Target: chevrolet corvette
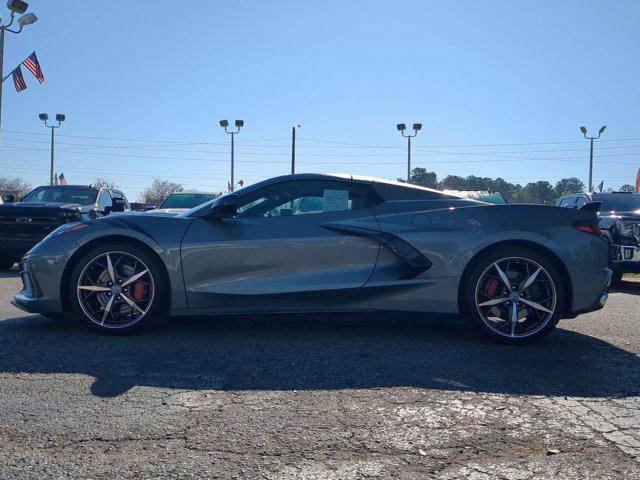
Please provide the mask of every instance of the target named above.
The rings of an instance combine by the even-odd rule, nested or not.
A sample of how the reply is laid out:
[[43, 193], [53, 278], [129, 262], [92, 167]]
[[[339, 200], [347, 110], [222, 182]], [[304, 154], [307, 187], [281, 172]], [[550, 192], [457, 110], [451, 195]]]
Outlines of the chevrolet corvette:
[[537, 205], [493, 205], [413, 185], [350, 175], [297, 174], [278, 177], [256, 183], [174, 216], [137, 214], [99, 218], [67, 223], [52, 232], [25, 255], [19, 265], [23, 288], [12, 300], [18, 308], [52, 318], [70, 315], [105, 333], [127, 333], [147, 325], [166, 315], [225, 315], [243, 313], [408, 311], [464, 318], [493, 339], [512, 344], [526, 343], [547, 336], [561, 319], [602, 308], [606, 301], [610, 277], [607, 243], [601, 237], [594, 209], [579, 210]]

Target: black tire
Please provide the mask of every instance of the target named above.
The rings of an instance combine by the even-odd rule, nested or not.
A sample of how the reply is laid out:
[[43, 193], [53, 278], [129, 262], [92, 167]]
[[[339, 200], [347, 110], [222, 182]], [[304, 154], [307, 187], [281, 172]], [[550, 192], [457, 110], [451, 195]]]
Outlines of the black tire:
[[[145, 328], [168, 314], [169, 283], [164, 268], [154, 255], [145, 249], [125, 243], [110, 243], [92, 249], [84, 254], [75, 265], [71, 275], [68, 296], [73, 314], [91, 327], [102, 333], [117, 335], [127, 334]], [[133, 323], [111, 324], [105, 321], [100, 324], [94, 311], [94, 319], [90, 314], [86, 299], [81, 302], [81, 293], [78, 288], [80, 279], [86, 269], [99, 268], [96, 263], [102, 261], [100, 259], [117, 255], [121, 255], [125, 258], [133, 257], [143, 265], [149, 273], [151, 280], [151, 292], [144, 313]], [[111, 292], [103, 294], [114, 298], [113, 307], [126, 308], [123, 297], [133, 300], [130, 296], [125, 295], [124, 287], [120, 295]], [[114, 265], [114, 277], [122, 277], [118, 271], [118, 265]], [[116, 303], [121, 300], [121, 306]], [[102, 295], [103, 291], [95, 294]], [[131, 309], [132, 315], [135, 310]], [[83, 278], [84, 283], [87, 278]]]
[[13, 266], [16, 263], [14, 259], [7, 258], [3, 257], [0, 257], [0, 271], [9, 271]]
[[612, 278], [611, 281], [611, 285], [614, 286], [619, 286], [621, 285], [624, 272], [617, 270], [613, 270]]
[[[565, 294], [566, 290], [563, 277], [550, 259], [546, 255], [528, 247], [508, 246], [503, 248], [492, 250], [474, 260], [468, 272], [465, 276], [461, 291], [461, 310], [468, 321], [483, 334], [496, 341], [507, 344], [518, 345], [534, 342], [548, 335], [555, 327], [560, 319], [565, 306]], [[490, 268], [497, 263], [512, 260], [516, 263], [523, 260], [532, 262], [543, 268], [544, 278], [549, 280], [544, 287], [550, 291], [556, 294], [552, 314], [545, 313], [545, 319], [540, 321], [540, 325], [528, 332], [524, 329], [528, 320], [529, 313], [523, 319], [522, 327], [523, 331], [519, 334], [513, 334], [508, 331], [498, 331], [489, 319], [485, 319], [481, 313], [480, 301], [475, 299], [486, 293], [478, 293], [480, 286], [480, 281], [490, 277]], [[532, 314], [532, 318], [539, 313], [526, 304], [516, 301], [516, 309], [521, 308]], [[499, 279], [499, 288], [503, 288], [505, 293], [496, 295], [502, 298], [508, 295], [508, 288]], [[520, 317], [521, 309], [515, 316], [517, 327]], [[514, 302], [509, 301], [504, 304], [510, 309]], [[525, 298], [529, 294], [525, 292], [521, 298]], [[536, 289], [544, 288], [537, 285]]]

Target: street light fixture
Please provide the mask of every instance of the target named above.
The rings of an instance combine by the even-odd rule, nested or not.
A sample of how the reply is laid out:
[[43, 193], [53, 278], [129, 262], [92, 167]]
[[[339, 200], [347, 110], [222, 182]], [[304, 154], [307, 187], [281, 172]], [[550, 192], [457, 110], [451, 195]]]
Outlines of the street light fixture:
[[418, 131], [422, 130], [422, 123], [413, 123], [412, 128], [415, 132], [412, 134], [405, 134], [406, 128], [406, 124], [401, 123], [396, 126], [398, 131], [400, 131], [403, 137], [407, 138], [408, 142], [407, 172], [407, 183], [410, 183], [411, 171], [411, 138], [415, 137]]
[[18, 18], [18, 22], [21, 28], [27, 25], [35, 23], [38, 19], [36, 15], [33, 13], [28, 13]]
[[7, 8], [13, 13], [22, 14], [28, 9], [28, 5], [26, 2], [19, 0], [8, 0], [7, 3]]
[[228, 120], [221, 120], [219, 123], [224, 129], [227, 134], [231, 135], [231, 173], [230, 192], [233, 192], [235, 186], [234, 177], [234, 139], [235, 135], [239, 133], [240, 129], [244, 126], [244, 120], [235, 120], [236, 131], [229, 131], [228, 128], [229, 124]]
[[580, 130], [584, 137], [590, 141], [590, 150], [589, 173], [589, 192], [593, 192], [593, 150], [594, 140], [599, 139], [602, 134], [606, 129], [606, 125], [604, 125], [599, 129], [597, 137], [591, 136], [590, 138], [587, 134], [587, 128], [583, 126], [580, 127]]
[[58, 125], [49, 125], [48, 122], [49, 116], [45, 113], [39, 114], [39, 119], [44, 122], [44, 126], [51, 129], [51, 136], [50, 159], [50, 185], [54, 185], [54, 131], [61, 126], [61, 124], [67, 117], [63, 114], [56, 114], [55, 119]]
[[[7, 77], [4, 76], [3, 67], [5, 36], [5, 32], [10, 32], [16, 34], [20, 33], [24, 27], [37, 21], [37, 16], [32, 13], [24, 14], [28, 8], [28, 3], [20, 0], [8, 0], [6, 6], [11, 11], [10, 20], [6, 25], [0, 25], [0, 132], [1, 130], [2, 104], [2, 86], [4, 81]], [[19, 28], [16, 30], [10, 28], [13, 24], [16, 14], [21, 15], [18, 19]], [[0, 22], [2, 21], [2, 17], [0, 17]]]

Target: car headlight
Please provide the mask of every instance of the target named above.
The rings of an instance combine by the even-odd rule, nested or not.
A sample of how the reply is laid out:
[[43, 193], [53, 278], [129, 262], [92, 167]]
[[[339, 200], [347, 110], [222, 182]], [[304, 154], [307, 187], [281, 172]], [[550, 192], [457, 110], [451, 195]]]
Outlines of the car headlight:
[[620, 235], [628, 237], [633, 237], [634, 235], [634, 228], [633, 224], [618, 220], [616, 223], [616, 229], [620, 234]]
[[72, 223], [68, 223], [61, 226], [57, 228], [48, 234], [42, 241], [44, 241], [50, 238], [82, 229], [88, 226], [88, 223], [78, 222], [74, 222]]

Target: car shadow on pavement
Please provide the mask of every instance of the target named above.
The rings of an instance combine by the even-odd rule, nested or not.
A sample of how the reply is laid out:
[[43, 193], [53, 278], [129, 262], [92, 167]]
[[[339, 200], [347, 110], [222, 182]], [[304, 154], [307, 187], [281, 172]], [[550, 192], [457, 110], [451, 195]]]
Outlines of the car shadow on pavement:
[[467, 326], [456, 321], [426, 321], [399, 314], [379, 318], [371, 316], [342, 316], [329, 318], [316, 316], [266, 317], [182, 318], [169, 320], [145, 333], [123, 337], [100, 335], [73, 321], [51, 321], [35, 315], [0, 321], [0, 374], [83, 374], [95, 377], [91, 392], [101, 397], [119, 396], [135, 386], [203, 390], [292, 390], [363, 389], [402, 387], [528, 395], [583, 396], [590, 397], [613, 396], [622, 397], [640, 394], [640, 357], [599, 339], [559, 328], [550, 337], [529, 346], [510, 347], [486, 341]]
[[640, 295], [640, 281], [634, 280], [623, 280], [621, 283], [611, 288], [611, 292], [616, 292], [629, 294], [634, 295]]

